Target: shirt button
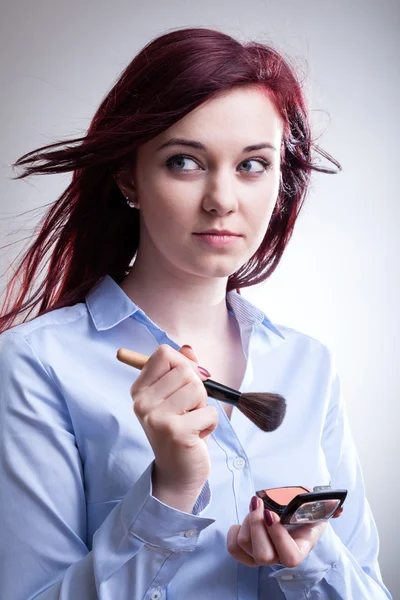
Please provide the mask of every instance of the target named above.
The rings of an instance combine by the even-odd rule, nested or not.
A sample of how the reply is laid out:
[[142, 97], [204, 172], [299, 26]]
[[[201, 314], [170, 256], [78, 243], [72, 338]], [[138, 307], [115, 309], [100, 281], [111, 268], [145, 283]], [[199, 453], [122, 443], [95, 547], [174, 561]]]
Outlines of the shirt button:
[[150, 600], [159, 600], [161, 597], [162, 590], [158, 586], [153, 592], [150, 598]]
[[184, 534], [184, 536], [188, 538], [193, 537], [195, 537], [197, 533], [197, 530], [195, 529], [188, 529]]
[[293, 579], [294, 577], [293, 575], [287, 574], [285, 576], [285, 574], [281, 576], [281, 579], [286, 581], [286, 580], [288, 581]]
[[246, 462], [244, 458], [240, 457], [236, 457], [233, 462], [234, 467], [239, 470], [243, 469], [245, 466]]

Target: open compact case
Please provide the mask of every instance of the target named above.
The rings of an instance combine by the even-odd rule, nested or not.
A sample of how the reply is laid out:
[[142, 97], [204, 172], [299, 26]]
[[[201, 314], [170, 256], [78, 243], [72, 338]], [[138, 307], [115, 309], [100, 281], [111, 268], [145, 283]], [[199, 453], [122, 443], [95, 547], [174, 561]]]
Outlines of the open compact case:
[[285, 487], [268, 489], [257, 491], [256, 495], [263, 500], [264, 507], [275, 512], [279, 515], [282, 524], [298, 525], [326, 520], [334, 516], [341, 508], [347, 495], [347, 490], [341, 489], [333, 489], [329, 486], [316, 486], [312, 490], [302, 486], [289, 486]]

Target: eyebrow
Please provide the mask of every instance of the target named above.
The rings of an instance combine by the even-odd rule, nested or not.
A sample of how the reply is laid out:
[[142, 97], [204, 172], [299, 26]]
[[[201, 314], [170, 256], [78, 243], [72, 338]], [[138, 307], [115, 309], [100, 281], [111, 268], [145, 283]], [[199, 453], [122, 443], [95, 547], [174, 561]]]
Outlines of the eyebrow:
[[[205, 151], [208, 149], [205, 145], [198, 141], [181, 138], [171, 138], [159, 147], [157, 150], [158, 151], [168, 146], [175, 145], [181, 145], [195, 148], [201, 150]], [[271, 149], [276, 152], [277, 151], [274, 145], [268, 142], [263, 142], [256, 144], [247, 146], [243, 148], [243, 152], [250, 152], [261, 149], [266, 148]]]

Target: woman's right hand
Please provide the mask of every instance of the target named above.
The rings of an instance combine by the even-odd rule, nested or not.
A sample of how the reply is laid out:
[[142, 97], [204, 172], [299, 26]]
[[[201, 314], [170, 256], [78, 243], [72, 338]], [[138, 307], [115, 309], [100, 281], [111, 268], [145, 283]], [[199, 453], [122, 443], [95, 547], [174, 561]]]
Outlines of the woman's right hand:
[[133, 409], [145, 432], [154, 452], [155, 462], [152, 479], [154, 496], [166, 504], [185, 512], [191, 512], [197, 498], [209, 474], [210, 462], [207, 445], [208, 437], [218, 425], [218, 412], [216, 408], [208, 405], [206, 391], [202, 383], [207, 377], [198, 372], [195, 353], [188, 347], [183, 347], [178, 351], [163, 343], [154, 352], [131, 387], [130, 393], [134, 401]]

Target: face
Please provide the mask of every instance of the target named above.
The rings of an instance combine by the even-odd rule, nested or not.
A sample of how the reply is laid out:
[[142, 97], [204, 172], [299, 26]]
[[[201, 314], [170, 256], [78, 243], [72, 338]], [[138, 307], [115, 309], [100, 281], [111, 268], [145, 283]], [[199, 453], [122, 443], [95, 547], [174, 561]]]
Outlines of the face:
[[[265, 92], [253, 87], [238, 89], [208, 101], [138, 149], [133, 187], [124, 189], [125, 194], [135, 198], [140, 210], [140, 243], [137, 260], [144, 262], [145, 268], [165, 268], [173, 275], [188, 278], [209, 277], [227, 277], [236, 271], [255, 253], [265, 234], [277, 199], [280, 177], [280, 149], [282, 137], [282, 121]], [[206, 233], [211, 231], [230, 231], [229, 235]], [[264, 146], [253, 149], [247, 147]]]

